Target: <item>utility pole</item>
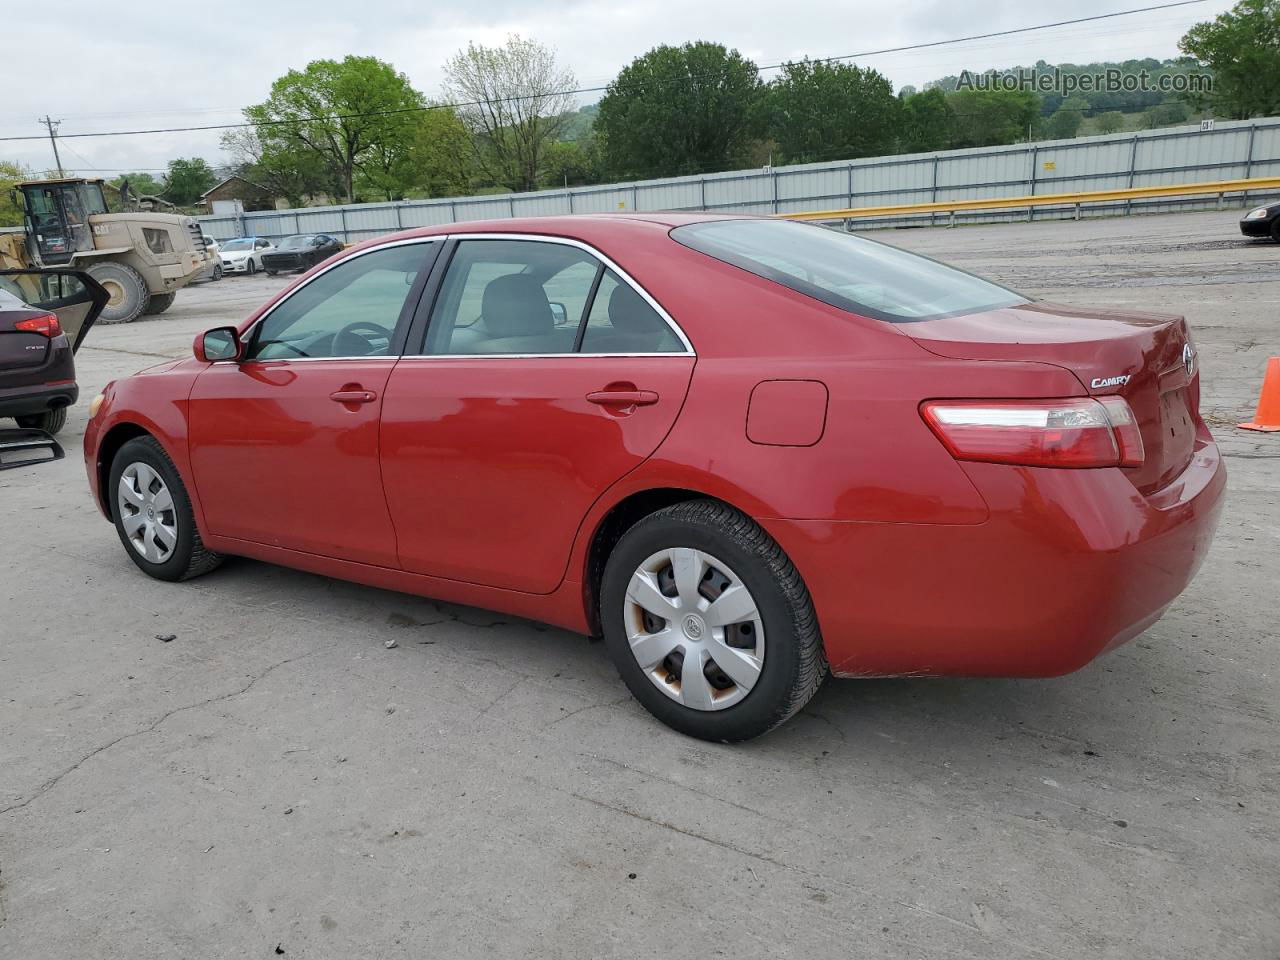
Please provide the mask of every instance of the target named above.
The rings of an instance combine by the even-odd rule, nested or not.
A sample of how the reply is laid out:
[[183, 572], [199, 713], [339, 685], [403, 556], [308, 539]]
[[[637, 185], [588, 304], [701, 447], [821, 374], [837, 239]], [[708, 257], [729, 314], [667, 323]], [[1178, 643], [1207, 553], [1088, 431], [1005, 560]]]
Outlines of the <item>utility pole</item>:
[[56, 130], [61, 121], [54, 121], [47, 115], [42, 121], [48, 130], [50, 139], [52, 146], [59, 177], [61, 178], [65, 176], [58, 151], [56, 139]]

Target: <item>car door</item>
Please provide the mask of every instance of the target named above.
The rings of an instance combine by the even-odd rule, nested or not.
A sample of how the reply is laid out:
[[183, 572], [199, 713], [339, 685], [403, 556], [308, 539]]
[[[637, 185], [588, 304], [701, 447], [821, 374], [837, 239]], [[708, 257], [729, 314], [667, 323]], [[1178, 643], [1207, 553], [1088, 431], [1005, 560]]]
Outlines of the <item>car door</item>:
[[407, 571], [538, 594], [553, 591], [563, 579], [575, 533], [591, 505], [606, 488], [648, 457], [669, 431], [682, 404], [695, 360], [690, 344], [652, 300], [602, 256], [578, 243], [552, 238], [494, 236], [456, 240], [432, 307], [425, 302], [405, 353], [387, 384], [380, 431], [383, 481], [397, 533], [400, 563]]
[[207, 526], [213, 534], [381, 566], [397, 566], [395, 537], [382, 490], [378, 456], [378, 421], [387, 380], [398, 356], [409, 320], [441, 243], [422, 239], [374, 248], [342, 260], [313, 277], [277, 304], [247, 333], [241, 361], [212, 363], [196, 380], [189, 401], [191, 463]]

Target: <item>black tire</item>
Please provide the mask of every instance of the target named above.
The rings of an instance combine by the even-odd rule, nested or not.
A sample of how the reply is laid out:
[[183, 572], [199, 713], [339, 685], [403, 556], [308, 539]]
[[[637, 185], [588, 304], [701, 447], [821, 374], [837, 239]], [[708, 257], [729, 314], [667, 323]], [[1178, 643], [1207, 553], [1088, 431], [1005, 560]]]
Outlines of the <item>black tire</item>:
[[[211, 571], [222, 562], [223, 556], [205, 548], [196, 526], [189, 498], [177, 470], [161, 446], [153, 437], [143, 436], [128, 441], [118, 451], [109, 470], [107, 496], [118, 535], [125, 551], [140, 569], [156, 579], [174, 582], [188, 579]], [[163, 562], [153, 562], [142, 556], [128, 538], [116, 497], [122, 475], [130, 465], [141, 462], [146, 464], [159, 474], [171, 494], [177, 525], [176, 546]]]
[[127, 264], [114, 261], [101, 261], [88, 267], [86, 272], [106, 288], [114, 301], [107, 304], [96, 322], [115, 323], [129, 323], [147, 311], [151, 296], [145, 280], [139, 272]]
[[1270, 233], [1272, 240], [1280, 244], [1280, 216], [1277, 216], [1273, 221], [1271, 226]]
[[278, 275], [279, 271], [273, 269], [267, 268], [265, 271], [268, 276], [274, 277]]
[[33, 429], [39, 429], [49, 434], [56, 434], [64, 427], [67, 417], [67, 407], [61, 407], [38, 414], [26, 415], [15, 417], [16, 422], [19, 427]]
[[[607, 560], [601, 588], [601, 618], [606, 646], [626, 685], [645, 708], [663, 723], [687, 735], [711, 741], [734, 742], [756, 737], [776, 727], [800, 710], [816, 694], [828, 671], [816, 615], [803, 579], [781, 548], [755, 521], [725, 504], [710, 500], [693, 500], [669, 506], [640, 520], [621, 537]], [[707, 552], [732, 567], [756, 601], [767, 639], [759, 679], [741, 701], [724, 709], [703, 711], [680, 704], [658, 689], [631, 653], [624, 620], [626, 593], [632, 574], [651, 555], [667, 548], [688, 546]]]
[[253, 276], [257, 272], [257, 268], [252, 258], [248, 258], [246, 265], [246, 276]]
[[216, 264], [212, 276], [212, 280], [217, 281], [222, 279], [224, 274], [221, 264]]
[[148, 315], [160, 314], [169, 308], [173, 303], [176, 298], [176, 292], [167, 292], [169, 293], [155, 294], [151, 296], [149, 304], [144, 313]]

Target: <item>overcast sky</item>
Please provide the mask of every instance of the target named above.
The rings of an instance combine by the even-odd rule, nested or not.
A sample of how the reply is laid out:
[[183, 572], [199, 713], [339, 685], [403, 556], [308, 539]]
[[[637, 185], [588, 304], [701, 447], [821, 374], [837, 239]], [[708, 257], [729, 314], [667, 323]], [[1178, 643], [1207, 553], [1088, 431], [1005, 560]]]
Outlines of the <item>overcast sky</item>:
[[[244, 105], [263, 101], [274, 78], [313, 59], [372, 54], [391, 63], [429, 97], [440, 93], [442, 61], [469, 41], [495, 45], [512, 31], [550, 44], [583, 86], [604, 85], [628, 62], [656, 45], [706, 39], [735, 47], [761, 65], [809, 56], [826, 57], [1039, 24], [1155, 4], [1159, 0], [1079, 0], [1070, 4], [1041, 0], [993, 4], [970, 0], [776, 0], [504, 0], [412, 2], [397, 0], [227, 0], [214, 4], [176, 4], [169, 0], [125, 0], [111, 5], [75, 0], [60, 4], [20, 4], [7, 17], [12, 42], [6, 45], [4, 94], [0, 97], [0, 137], [41, 133], [38, 117], [61, 119], [64, 133], [236, 122]], [[1069, 62], [1176, 56], [1176, 42], [1190, 25], [1229, 9], [1231, 0], [1210, 0], [1193, 6], [938, 48], [861, 58], [855, 62], [881, 70], [897, 88], [960, 72], [1046, 61]], [[64, 167], [97, 168], [108, 179], [122, 169], [162, 168], [173, 156], [203, 156], [215, 163], [222, 161], [217, 132], [61, 139]], [[49, 141], [0, 143], [0, 157], [42, 170], [53, 165]]]

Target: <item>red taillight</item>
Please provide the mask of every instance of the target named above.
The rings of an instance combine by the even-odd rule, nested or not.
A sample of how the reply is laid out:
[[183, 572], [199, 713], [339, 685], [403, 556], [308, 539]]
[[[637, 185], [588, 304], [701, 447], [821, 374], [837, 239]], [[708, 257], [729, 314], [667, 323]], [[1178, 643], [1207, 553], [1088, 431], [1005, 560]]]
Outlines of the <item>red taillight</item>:
[[63, 333], [57, 315], [51, 314], [19, 320], [14, 323], [14, 329], [23, 332], [35, 333], [51, 338], [58, 336]]
[[1117, 396], [1100, 401], [1091, 399], [959, 401], [929, 401], [921, 406], [925, 420], [954, 457], [961, 460], [1050, 467], [1080, 468], [1141, 465], [1144, 451], [1136, 420], [1126, 402]]

